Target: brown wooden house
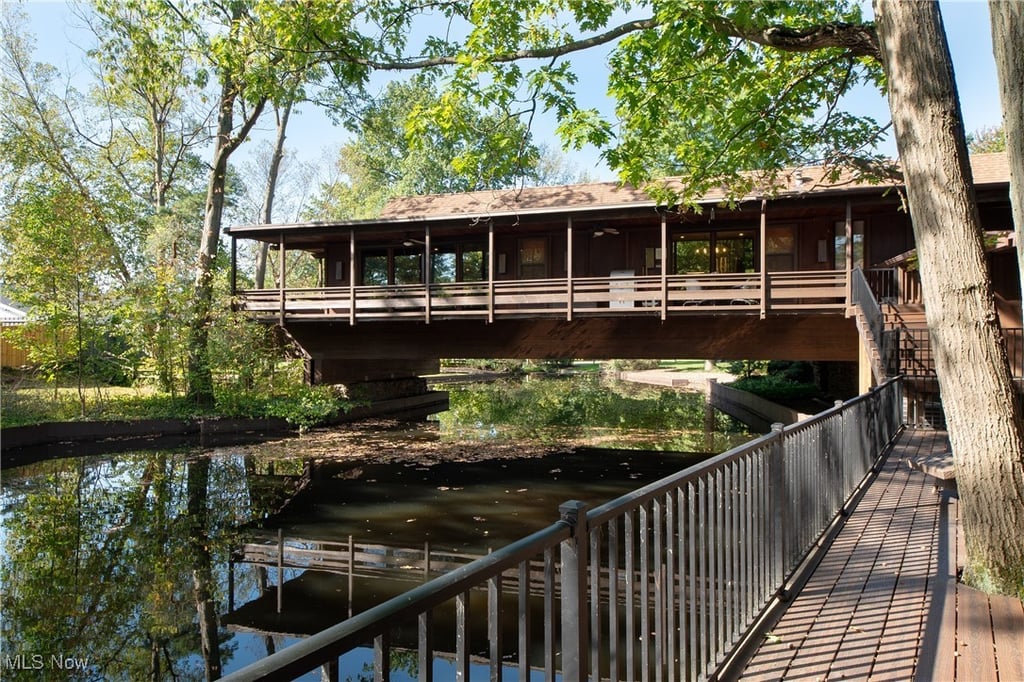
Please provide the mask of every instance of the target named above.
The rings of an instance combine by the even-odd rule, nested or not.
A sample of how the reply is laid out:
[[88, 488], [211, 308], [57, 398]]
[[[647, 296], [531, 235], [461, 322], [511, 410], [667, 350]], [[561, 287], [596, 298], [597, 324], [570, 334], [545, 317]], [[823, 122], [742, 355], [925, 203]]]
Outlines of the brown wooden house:
[[[793, 359], [861, 363], [866, 379], [871, 360], [871, 316], [863, 316], [864, 288], [875, 300], [920, 325], [920, 297], [915, 286], [911, 218], [903, 208], [899, 187], [826, 180], [820, 168], [802, 168], [784, 175], [781, 188], [728, 205], [719, 194], [701, 198], [699, 211], [662, 206], [637, 188], [605, 183], [399, 198], [392, 201], [378, 220], [231, 227], [232, 253], [236, 239], [262, 240], [279, 249], [301, 249], [314, 254], [321, 264], [319, 287], [292, 288], [281, 271], [275, 289], [235, 290], [237, 305], [257, 319], [280, 325], [309, 356], [315, 381], [347, 383], [414, 375], [432, 370], [440, 357]], [[985, 230], [1012, 231], [1006, 155], [990, 154], [973, 157], [976, 193]], [[1008, 318], [1020, 307], [1016, 264], [1011, 250], [992, 254], [995, 284]]]

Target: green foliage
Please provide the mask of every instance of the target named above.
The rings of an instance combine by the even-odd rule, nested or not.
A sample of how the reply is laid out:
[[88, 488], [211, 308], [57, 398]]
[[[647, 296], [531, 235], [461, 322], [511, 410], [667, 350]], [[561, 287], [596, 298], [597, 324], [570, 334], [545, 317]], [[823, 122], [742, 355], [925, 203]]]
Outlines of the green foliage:
[[991, 127], [983, 128], [967, 135], [968, 148], [972, 154], [977, 153], [985, 153], [1004, 152], [1007, 150], [1005, 130], [1001, 125], [996, 127]]
[[760, 372], [766, 372], [768, 368], [768, 361], [740, 360], [731, 362], [727, 364], [728, 372], [746, 379]]
[[221, 416], [252, 418], [281, 418], [301, 430], [328, 423], [349, 407], [349, 403], [338, 398], [330, 387], [320, 386], [299, 386], [291, 386], [287, 391], [271, 394], [256, 392], [228, 391], [223, 390], [217, 392], [216, 407], [217, 414]]
[[85, 394], [85, 409], [81, 408], [78, 396], [73, 391], [61, 390], [54, 395], [49, 391], [4, 386], [4, 408], [0, 418], [0, 425], [4, 428], [50, 422], [73, 421], [117, 421], [143, 419], [188, 419], [207, 416], [250, 418], [282, 418], [296, 428], [304, 429], [328, 423], [350, 408], [351, 403], [338, 398], [330, 387], [316, 386], [310, 387], [292, 383], [273, 392], [252, 390], [246, 391], [224, 387], [218, 388], [215, 407], [210, 411], [200, 410], [183, 396], [143, 391], [114, 392], [104, 388], [88, 389]]
[[[172, 453], [143, 454], [125, 453], [110, 461], [67, 459], [39, 464], [29, 477], [5, 477], [4, 506], [10, 515], [5, 517], [0, 578], [5, 587], [2, 639], [12, 650], [88, 658], [90, 667], [77, 675], [68, 670], [69, 679], [150, 679], [154, 651], [178, 678], [201, 679], [194, 653], [200, 649], [196, 620], [197, 581], [207, 584], [213, 599], [226, 602], [223, 583], [210, 579], [210, 556], [223, 565], [236, 538], [230, 528], [244, 519], [238, 511], [251, 508], [242, 460], [226, 457], [211, 463], [205, 477], [211, 485], [198, 485], [192, 461]], [[19, 677], [18, 671], [5, 670], [4, 679], [38, 678], [38, 670]], [[202, 546], [192, 541], [193, 536], [203, 537]]]
[[767, 376], [751, 376], [740, 379], [730, 384], [732, 388], [749, 392], [771, 401], [782, 403], [818, 397], [820, 394], [820, 390], [815, 383], [797, 382], [780, 375], [769, 375]]
[[420, 77], [409, 81], [391, 81], [379, 97], [348, 105], [348, 109], [338, 113], [358, 135], [340, 149], [337, 161], [338, 179], [324, 185], [308, 214], [311, 219], [376, 217], [391, 197], [510, 187], [522, 182], [564, 181], [568, 172], [549, 152], [534, 145], [527, 127], [517, 120], [472, 104], [452, 94], [440, 96], [432, 79]]
[[[438, 416], [444, 424], [476, 424], [483, 428], [501, 425], [507, 428], [513, 437], [550, 440], [581, 433], [585, 429], [609, 429], [617, 431], [694, 429], [703, 432], [707, 415], [703, 396], [653, 388], [606, 382], [598, 375], [588, 373], [571, 377], [492, 382], [488, 384], [450, 387], [450, 410]], [[728, 418], [716, 413], [714, 417], [720, 431], [733, 429]]]

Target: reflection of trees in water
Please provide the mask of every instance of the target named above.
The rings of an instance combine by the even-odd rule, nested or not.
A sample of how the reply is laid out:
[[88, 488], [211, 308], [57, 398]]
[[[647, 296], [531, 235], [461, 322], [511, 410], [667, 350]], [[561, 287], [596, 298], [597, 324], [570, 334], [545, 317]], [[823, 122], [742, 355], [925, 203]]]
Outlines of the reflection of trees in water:
[[[187, 462], [176, 455], [127, 455], [112, 461], [65, 460], [34, 466], [32, 478], [6, 482], [3, 497], [5, 542], [0, 572], [5, 590], [2, 630], [6, 653], [41, 654], [48, 666], [51, 654], [88, 660], [89, 670], [73, 673], [68, 679], [198, 679], [219, 673], [225, 635], [217, 628], [216, 605], [222, 597], [217, 566], [225, 565], [229, 539], [227, 530], [237, 522], [236, 511], [248, 509], [240, 460], [198, 458]], [[39, 675], [39, 671], [4, 670], [4, 679]], [[199, 668], [194, 658], [202, 640], [206, 658]]]
[[457, 434], [474, 426], [479, 428], [498, 427], [505, 438], [551, 439], [579, 437], [586, 432], [603, 429], [614, 432], [619, 445], [625, 447], [630, 439], [642, 442], [653, 431], [661, 442], [643, 444], [652, 449], [687, 451], [723, 451], [737, 444], [728, 434], [736, 434], [741, 442], [749, 438], [745, 427], [726, 415], [708, 409], [704, 395], [608, 381], [592, 374], [563, 379], [547, 379], [539, 381], [500, 381], [487, 384], [450, 387], [450, 410], [439, 417], [446, 431]]

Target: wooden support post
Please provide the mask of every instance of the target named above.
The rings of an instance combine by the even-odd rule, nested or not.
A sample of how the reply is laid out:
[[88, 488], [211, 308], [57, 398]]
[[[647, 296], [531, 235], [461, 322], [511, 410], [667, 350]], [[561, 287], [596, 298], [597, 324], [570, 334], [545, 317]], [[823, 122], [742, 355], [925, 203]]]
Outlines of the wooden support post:
[[350, 306], [349, 319], [350, 325], [354, 325], [356, 321], [356, 294], [355, 290], [356, 282], [356, 253], [355, 230], [350, 230], [349, 279], [349, 308]]
[[285, 326], [286, 309], [285, 300], [285, 274], [286, 270], [285, 263], [285, 241], [284, 232], [280, 232], [279, 237], [279, 322], [281, 328]]
[[567, 296], [566, 302], [567, 306], [566, 311], [566, 320], [570, 322], [573, 318], [574, 301], [573, 290], [573, 227], [572, 216], [567, 217], [567, 247], [566, 266], [567, 272], [566, 276]]
[[492, 221], [488, 221], [488, 322], [493, 324], [495, 315], [495, 255], [494, 251], [495, 245], [494, 225]]
[[663, 321], [667, 319], [668, 305], [668, 265], [669, 261], [668, 248], [667, 217], [662, 211], [661, 222], [661, 250], [662, 254], [661, 265], [661, 318]]
[[233, 298], [236, 294], [237, 290], [237, 241], [236, 239], [232, 234], [231, 239], [230, 266], [231, 271], [230, 276], [230, 293]]
[[852, 304], [852, 282], [853, 258], [853, 250], [854, 250], [853, 237], [852, 204], [849, 200], [846, 202], [845, 223], [845, 233], [846, 247], [845, 252], [846, 288], [846, 303], [848, 310]]
[[430, 325], [431, 319], [431, 284], [433, 276], [432, 269], [431, 244], [431, 234], [429, 224], [425, 228], [424, 251], [424, 264], [423, 268], [425, 275], [425, 301], [424, 305], [425, 323]]
[[760, 316], [762, 320], [768, 314], [770, 293], [768, 289], [767, 256], [767, 239], [766, 216], [766, 206], [767, 202], [764, 198], [761, 205], [760, 220], [760, 280], [761, 297]]

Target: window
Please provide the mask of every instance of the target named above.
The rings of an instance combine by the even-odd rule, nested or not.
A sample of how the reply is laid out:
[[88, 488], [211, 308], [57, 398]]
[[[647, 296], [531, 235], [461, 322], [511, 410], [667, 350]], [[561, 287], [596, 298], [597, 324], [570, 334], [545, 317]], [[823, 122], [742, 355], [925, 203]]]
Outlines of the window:
[[404, 284], [419, 284], [423, 282], [422, 269], [423, 254], [420, 252], [402, 252], [396, 251], [394, 257], [394, 283], [399, 285]]
[[754, 255], [754, 240], [752, 231], [731, 231], [727, 232], [719, 232], [714, 235], [715, 271], [722, 273], [748, 273], [756, 271]]
[[386, 253], [376, 252], [368, 252], [363, 254], [362, 263], [362, 284], [371, 286], [376, 285], [382, 286], [388, 284], [388, 258]]
[[766, 228], [766, 239], [765, 248], [766, 270], [771, 271], [779, 271], [786, 272], [795, 270], [795, 229], [791, 226], [771, 226]]
[[673, 246], [674, 271], [680, 274], [696, 272], [706, 273], [711, 271], [711, 242], [710, 233], [682, 234]]
[[487, 261], [485, 257], [486, 252], [484, 248], [471, 246], [465, 248], [462, 253], [462, 281], [484, 281], [487, 277]]
[[431, 260], [432, 282], [437, 283], [449, 283], [457, 281], [457, 254], [454, 248], [443, 248], [433, 253]]
[[[862, 269], [865, 265], [865, 241], [864, 237], [865, 221], [856, 219], [852, 224], [853, 250], [853, 258], [852, 267]], [[835, 269], [846, 269], [846, 246], [847, 242], [845, 221], [835, 222]]]
[[546, 278], [548, 273], [547, 254], [547, 240], [543, 238], [529, 238], [520, 240], [519, 253], [519, 274], [521, 279], [535, 279]]

